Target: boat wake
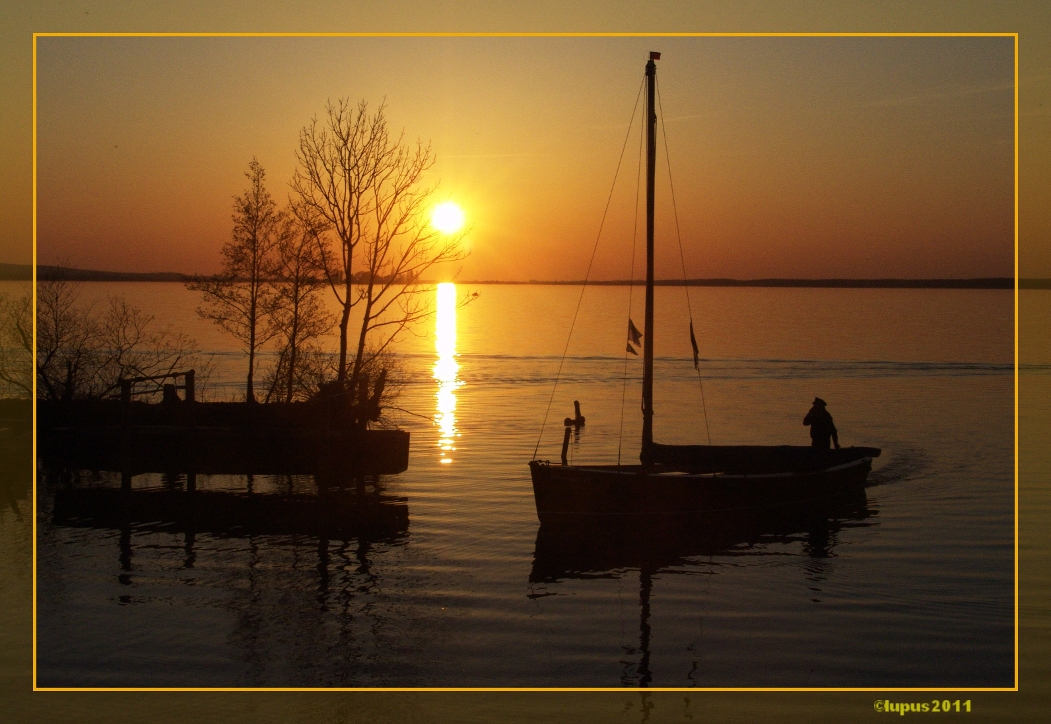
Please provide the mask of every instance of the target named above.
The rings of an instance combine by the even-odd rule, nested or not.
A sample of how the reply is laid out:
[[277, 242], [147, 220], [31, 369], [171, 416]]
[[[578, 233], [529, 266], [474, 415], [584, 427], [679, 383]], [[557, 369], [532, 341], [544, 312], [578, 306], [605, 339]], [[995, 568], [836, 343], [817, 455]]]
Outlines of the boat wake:
[[887, 463], [871, 471], [868, 476], [866, 487], [901, 483], [917, 479], [925, 475], [930, 466], [929, 460], [926, 454], [919, 448], [896, 449]]

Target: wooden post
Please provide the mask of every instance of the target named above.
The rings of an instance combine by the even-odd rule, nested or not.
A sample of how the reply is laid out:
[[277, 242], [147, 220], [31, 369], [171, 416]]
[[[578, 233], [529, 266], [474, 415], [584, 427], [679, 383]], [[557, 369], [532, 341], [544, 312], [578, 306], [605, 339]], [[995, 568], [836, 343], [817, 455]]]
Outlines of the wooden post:
[[563, 466], [568, 465], [567, 455], [572, 427], [568, 426], [565, 429], [561, 455], [561, 463]]
[[172, 405], [179, 402], [176, 386], [175, 384], [167, 383], [162, 386], [163, 395], [162, 398], [162, 402], [166, 405]]
[[184, 373], [185, 381], [185, 400], [188, 402], [195, 402], [195, 370], [192, 369]]

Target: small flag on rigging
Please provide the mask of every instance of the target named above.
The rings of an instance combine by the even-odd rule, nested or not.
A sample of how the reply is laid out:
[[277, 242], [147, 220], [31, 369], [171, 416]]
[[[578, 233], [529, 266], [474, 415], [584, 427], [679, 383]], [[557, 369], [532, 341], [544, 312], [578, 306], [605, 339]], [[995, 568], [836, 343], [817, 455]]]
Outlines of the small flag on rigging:
[[630, 342], [629, 342], [626, 347], [626, 351], [638, 357], [638, 353], [635, 349], [631, 344]]
[[690, 320], [690, 340], [692, 345], [694, 362], [695, 370], [699, 370], [699, 352], [693, 328], [692, 319]]
[[636, 345], [640, 343], [642, 337], [642, 333], [638, 331], [630, 318], [629, 317], [628, 332], [628, 339], [631, 344]]

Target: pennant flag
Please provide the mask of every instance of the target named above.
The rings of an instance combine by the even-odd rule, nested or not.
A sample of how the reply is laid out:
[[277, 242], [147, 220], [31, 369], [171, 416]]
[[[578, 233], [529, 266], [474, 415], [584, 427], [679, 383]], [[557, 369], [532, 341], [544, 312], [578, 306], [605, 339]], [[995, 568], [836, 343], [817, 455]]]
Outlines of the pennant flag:
[[631, 344], [629, 341], [626, 348], [626, 351], [638, 357], [638, 353]]
[[628, 336], [629, 342], [634, 345], [638, 345], [642, 337], [642, 333], [638, 331], [630, 318], [629, 317]]
[[692, 321], [691, 319], [690, 324], [690, 340], [692, 345], [694, 361], [695, 370], [699, 370], [699, 352], [698, 347], [694, 333]]

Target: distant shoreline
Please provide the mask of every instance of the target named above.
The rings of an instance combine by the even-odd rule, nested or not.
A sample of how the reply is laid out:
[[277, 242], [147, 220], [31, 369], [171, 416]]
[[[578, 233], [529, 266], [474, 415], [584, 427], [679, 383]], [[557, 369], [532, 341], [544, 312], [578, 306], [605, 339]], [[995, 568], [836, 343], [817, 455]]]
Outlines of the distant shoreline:
[[[1014, 279], [1009, 277], [962, 279], [900, 279], [896, 278], [874, 279], [787, 279], [772, 278], [743, 280], [723, 278], [676, 280], [655, 280], [655, 286], [743, 287], [820, 288], [883, 288], [1014, 289]], [[38, 279], [62, 279], [81, 282], [175, 282], [184, 283], [201, 277], [175, 272], [119, 272], [78, 269], [41, 265], [38, 269]], [[536, 285], [579, 286], [583, 284], [581, 280], [565, 281], [537, 280], [522, 281], [470, 280], [457, 283], [479, 285]], [[32, 265], [0, 263], [0, 281], [30, 281], [32, 277]], [[1020, 289], [1051, 289], [1051, 279], [1023, 278], [1018, 281]], [[587, 282], [594, 286], [642, 286], [644, 280], [602, 280]]]
[[[40, 265], [37, 268], [39, 280], [59, 279], [73, 281], [140, 281], [163, 282], [185, 282], [194, 279], [193, 275], [171, 272], [161, 272], [139, 273], [90, 270]], [[32, 281], [32, 265], [0, 263], [0, 281]]]
[[[1014, 289], [1014, 278], [991, 278], [959, 279], [781, 279], [773, 278], [748, 280], [722, 279], [654, 280], [654, 286], [741, 287], [823, 288], [944, 288], [967, 289]], [[471, 280], [457, 283], [484, 285], [546, 285], [581, 286], [584, 281], [550, 281], [536, 280], [524, 281]], [[645, 286], [645, 280], [614, 280], [610, 281], [587, 281], [588, 286]], [[1051, 289], [1051, 279], [1019, 279], [1019, 288]]]

